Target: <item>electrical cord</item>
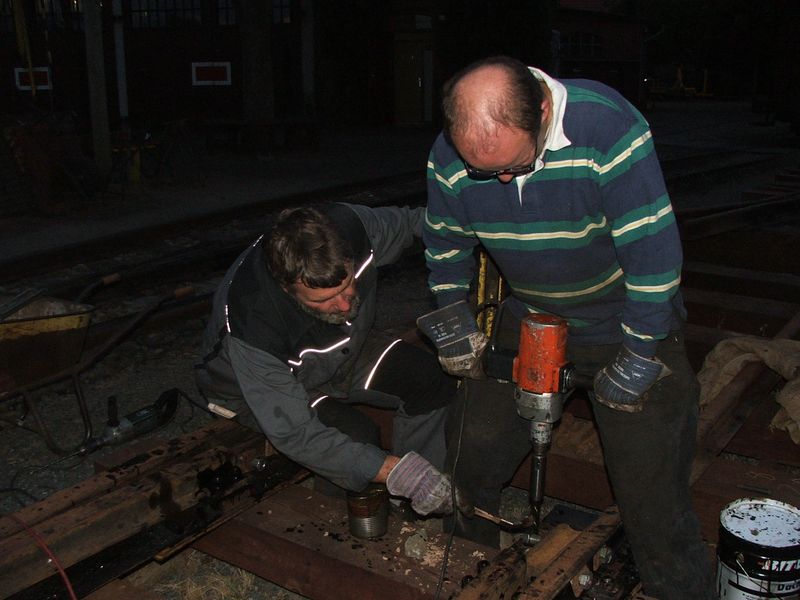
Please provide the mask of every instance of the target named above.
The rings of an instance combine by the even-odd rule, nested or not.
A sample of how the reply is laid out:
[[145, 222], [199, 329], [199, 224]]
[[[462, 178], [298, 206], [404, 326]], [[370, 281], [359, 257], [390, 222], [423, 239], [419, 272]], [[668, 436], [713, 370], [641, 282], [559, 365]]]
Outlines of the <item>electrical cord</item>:
[[6, 515], [6, 517], [12, 520], [22, 527], [34, 541], [56, 568], [64, 583], [71, 600], [77, 600], [77, 596], [74, 591], [70, 580], [60, 562], [54, 553], [47, 544], [43, 537], [34, 529], [13, 514]]
[[453, 509], [453, 518], [452, 525], [450, 529], [442, 560], [442, 566], [434, 598], [434, 600], [439, 600], [442, 588], [446, 575], [449, 556], [452, 546], [458, 513], [457, 499], [456, 495], [457, 485], [455, 476], [460, 455], [462, 437], [467, 407], [468, 393], [467, 382], [469, 378], [463, 378], [462, 382], [464, 386], [464, 400], [460, 418], [457, 440], [456, 451], [450, 475], [451, 483], [451, 498]]
[[[208, 407], [197, 400], [190, 396], [185, 392], [179, 388], [173, 388], [178, 395], [178, 396], [182, 397], [194, 408], [198, 408], [210, 414], [214, 414], [208, 409]], [[201, 395], [205, 396], [204, 395], [201, 391]]]
[[175, 393], [186, 400], [189, 411], [188, 416], [183, 420], [177, 424], [183, 434], [188, 432], [188, 425], [191, 423], [195, 416], [195, 408], [201, 404], [191, 397], [179, 388], [175, 388]]

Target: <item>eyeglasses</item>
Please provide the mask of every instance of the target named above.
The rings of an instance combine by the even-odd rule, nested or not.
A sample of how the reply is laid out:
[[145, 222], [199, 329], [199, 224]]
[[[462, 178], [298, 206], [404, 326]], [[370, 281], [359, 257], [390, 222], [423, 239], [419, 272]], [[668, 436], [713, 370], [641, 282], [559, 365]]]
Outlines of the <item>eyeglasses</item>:
[[510, 175], [513, 177], [530, 173], [534, 171], [536, 166], [536, 160], [526, 166], [507, 168], [509, 169], [497, 170], [493, 171], [489, 170], [478, 169], [470, 165], [465, 161], [461, 160], [464, 164], [467, 174], [471, 179], [486, 180], [496, 178], [505, 175]]

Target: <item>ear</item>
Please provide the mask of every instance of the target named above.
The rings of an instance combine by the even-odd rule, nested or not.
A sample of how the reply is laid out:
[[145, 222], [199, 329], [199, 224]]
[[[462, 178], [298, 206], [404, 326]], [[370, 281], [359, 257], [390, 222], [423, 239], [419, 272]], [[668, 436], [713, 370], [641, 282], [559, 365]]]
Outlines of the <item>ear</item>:
[[545, 94], [540, 107], [541, 109], [541, 125], [543, 125], [549, 120], [551, 112], [552, 105], [551, 101], [547, 95]]

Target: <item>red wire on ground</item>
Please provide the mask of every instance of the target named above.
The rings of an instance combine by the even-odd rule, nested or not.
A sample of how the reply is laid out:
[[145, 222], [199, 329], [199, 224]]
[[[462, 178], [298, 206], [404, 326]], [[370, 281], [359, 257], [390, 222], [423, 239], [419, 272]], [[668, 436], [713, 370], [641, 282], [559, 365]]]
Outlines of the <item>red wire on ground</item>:
[[7, 514], [6, 517], [11, 519], [23, 528], [34, 540], [39, 547], [47, 556], [55, 566], [64, 582], [71, 600], [78, 600], [70, 581], [65, 571], [57, 558], [41, 535], [13, 514]]

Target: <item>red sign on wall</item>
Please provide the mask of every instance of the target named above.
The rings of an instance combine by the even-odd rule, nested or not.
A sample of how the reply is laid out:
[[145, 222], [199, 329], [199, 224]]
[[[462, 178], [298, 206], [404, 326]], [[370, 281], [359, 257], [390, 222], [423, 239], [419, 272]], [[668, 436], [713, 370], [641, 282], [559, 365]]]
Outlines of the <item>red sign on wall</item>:
[[231, 62], [191, 62], [192, 72], [192, 86], [207, 86], [211, 85], [224, 86], [231, 86]]
[[30, 71], [26, 68], [18, 67], [14, 69], [15, 75], [15, 80], [17, 89], [22, 90], [32, 90], [31, 79], [31, 73], [33, 76], [33, 81], [37, 90], [48, 90], [52, 89], [52, 82], [49, 67], [35, 67]]

